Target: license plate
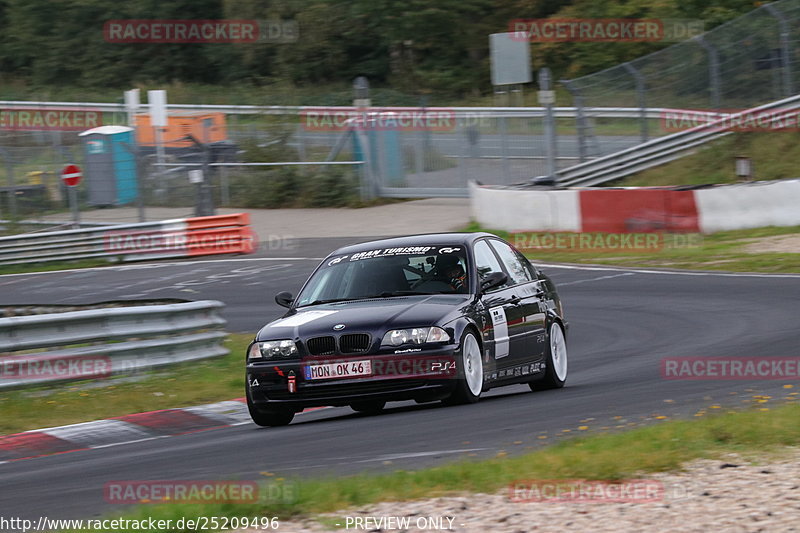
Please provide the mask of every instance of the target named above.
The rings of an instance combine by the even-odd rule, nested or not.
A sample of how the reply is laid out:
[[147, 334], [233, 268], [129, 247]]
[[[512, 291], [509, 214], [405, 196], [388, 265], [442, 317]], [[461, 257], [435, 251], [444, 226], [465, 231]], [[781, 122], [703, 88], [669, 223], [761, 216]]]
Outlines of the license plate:
[[372, 372], [370, 360], [362, 360], [360, 361], [350, 361], [337, 363], [310, 365], [305, 366], [304, 371], [305, 380], [315, 380], [347, 377], [370, 376]]

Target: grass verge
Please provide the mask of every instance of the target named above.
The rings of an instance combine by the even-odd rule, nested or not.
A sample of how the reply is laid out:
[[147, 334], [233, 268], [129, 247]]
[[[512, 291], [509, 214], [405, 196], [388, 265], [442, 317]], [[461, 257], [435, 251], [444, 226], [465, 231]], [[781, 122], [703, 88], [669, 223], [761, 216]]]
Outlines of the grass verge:
[[689, 421], [668, 421], [657, 425], [621, 433], [603, 434], [574, 439], [525, 455], [470, 462], [465, 461], [417, 471], [401, 471], [380, 475], [359, 475], [337, 478], [288, 481], [277, 477], [269, 486], [291, 486], [292, 501], [266, 501], [256, 504], [227, 504], [193, 505], [172, 504], [142, 505], [124, 516], [130, 519], [172, 519], [206, 517], [278, 517], [282, 520], [297, 516], [331, 512], [381, 501], [398, 501], [467, 493], [499, 491], [516, 479], [589, 479], [620, 480], [644, 473], [678, 469], [684, 462], [699, 458], [716, 458], [728, 452], [757, 455], [800, 443], [800, 406], [789, 404], [767, 411], [744, 411]]
[[751, 158], [756, 180], [770, 180], [797, 177], [797, 163], [800, 159], [800, 146], [797, 142], [797, 133], [789, 130], [773, 132], [744, 132], [734, 133], [697, 150], [697, 152], [669, 163], [641, 172], [627, 178], [612, 182], [613, 186], [695, 185], [714, 183], [733, 183], [739, 181], [735, 173], [735, 156], [747, 156]]
[[115, 265], [107, 260], [91, 259], [77, 261], [65, 261], [11, 265], [0, 265], [0, 275], [55, 271], [64, 270], [109, 266]]
[[223, 357], [186, 363], [154, 370], [147, 373], [133, 376], [140, 379], [127, 382], [111, 378], [108, 386], [96, 381], [86, 381], [14, 390], [0, 391], [0, 435], [35, 429], [89, 421], [127, 414], [208, 403], [242, 397], [244, 393], [243, 355], [252, 336], [247, 334], [231, 334], [224, 343], [231, 353]]
[[790, 253], [768, 252], [750, 253], [743, 247], [766, 238], [787, 235], [800, 235], [800, 226], [788, 227], [771, 227], [721, 232], [709, 235], [697, 235], [697, 240], [690, 246], [665, 247], [654, 251], [633, 250], [624, 252], [589, 249], [557, 249], [545, 248], [532, 251], [526, 248], [532, 241], [529, 233], [524, 239], [503, 231], [483, 228], [473, 222], [464, 231], [488, 231], [508, 240], [522, 251], [531, 259], [538, 262], [559, 262], [634, 267], [658, 267], [680, 269], [711, 270], [774, 273], [800, 273], [800, 248]]

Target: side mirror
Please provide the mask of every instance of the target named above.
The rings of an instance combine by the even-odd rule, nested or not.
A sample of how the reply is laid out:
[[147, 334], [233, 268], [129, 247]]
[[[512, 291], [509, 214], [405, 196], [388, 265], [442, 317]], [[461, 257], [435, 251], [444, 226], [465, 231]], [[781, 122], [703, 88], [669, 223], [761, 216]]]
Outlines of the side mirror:
[[481, 280], [480, 286], [481, 292], [487, 291], [500, 286], [504, 284], [508, 281], [508, 277], [505, 273], [501, 272], [494, 272], [489, 274], [485, 279]]
[[286, 291], [282, 291], [275, 296], [275, 302], [279, 305], [283, 307], [290, 308], [294, 300], [294, 296], [290, 292]]

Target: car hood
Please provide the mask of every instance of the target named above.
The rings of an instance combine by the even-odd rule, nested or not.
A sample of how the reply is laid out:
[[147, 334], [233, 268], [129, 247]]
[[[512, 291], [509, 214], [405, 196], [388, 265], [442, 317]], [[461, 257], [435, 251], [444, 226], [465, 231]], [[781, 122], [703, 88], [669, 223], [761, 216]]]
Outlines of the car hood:
[[[446, 323], [451, 319], [462, 314], [462, 308], [471, 300], [469, 295], [441, 295], [412, 296], [363, 300], [318, 305], [300, 308], [295, 312], [269, 323], [260, 330], [257, 336], [258, 340], [265, 340], [283, 338], [306, 338], [318, 335], [327, 335], [339, 331], [344, 332], [370, 332], [378, 334], [389, 329], [409, 327], [420, 327]], [[344, 328], [335, 331], [333, 327], [344, 324]]]

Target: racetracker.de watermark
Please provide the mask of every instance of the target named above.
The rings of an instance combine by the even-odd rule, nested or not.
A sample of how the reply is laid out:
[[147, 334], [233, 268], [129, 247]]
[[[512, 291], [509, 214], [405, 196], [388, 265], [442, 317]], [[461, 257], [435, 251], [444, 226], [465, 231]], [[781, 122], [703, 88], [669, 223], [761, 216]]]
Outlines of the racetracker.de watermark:
[[696, 233], [613, 233], [527, 232], [512, 233], [514, 246], [519, 250], [524, 252], [528, 251], [591, 252], [624, 252], [657, 253], [666, 249], [693, 248], [701, 246], [703, 241], [703, 235]]
[[612, 503], [646, 503], [663, 501], [665, 494], [664, 484], [657, 480], [643, 479], [624, 480], [616, 482], [576, 479], [557, 479], [555, 480], [519, 480], [511, 483], [508, 488], [509, 500], [514, 503], [533, 502]]
[[165, 503], [186, 504], [235, 503], [253, 504], [258, 503], [278, 503], [283, 504], [294, 503], [297, 499], [297, 487], [295, 483], [278, 482], [263, 484], [253, 480], [230, 481], [208, 480], [129, 480], [127, 481], [111, 481], [105, 484], [103, 489], [105, 502], [116, 504], [140, 504], [144, 503], [157, 504]]
[[800, 357], [785, 356], [787, 357], [675, 357], [663, 358], [660, 363], [661, 378], [668, 380], [794, 380], [800, 378]]
[[248, 227], [242, 227], [233, 229], [191, 230], [128, 230], [107, 232], [104, 236], [104, 251], [113, 253], [126, 254], [149, 254], [185, 252], [191, 255], [218, 253], [249, 253], [255, 250], [258, 243], [255, 233]]
[[509, 29], [513, 40], [532, 42], [676, 42], [692, 38], [704, 32], [704, 21], [697, 19], [646, 19], [624, 18], [553, 18], [551, 19], [516, 19], [509, 22]]
[[662, 130], [669, 133], [678, 132], [700, 127], [704, 127], [708, 131], [730, 131], [739, 132], [758, 131], [762, 132], [781, 131], [800, 131], [800, 110], [755, 110], [749, 109], [712, 111], [704, 110], [680, 109], [669, 109], [660, 111], [660, 125]]
[[360, 110], [356, 108], [326, 107], [304, 109], [300, 113], [300, 122], [303, 129], [309, 131], [345, 131], [349, 129], [359, 130], [396, 131], [429, 131], [438, 132], [455, 130], [458, 125], [455, 112], [451, 109], [443, 108], [406, 108], [394, 107], [390, 109], [384, 109], [371, 107], [367, 110]]
[[179, 20], [153, 19], [122, 19], [106, 21], [103, 28], [105, 40], [110, 43], [130, 44], [135, 43], [172, 43], [195, 44], [245, 43], [291, 43], [299, 40], [299, 26], [296, 20], [183, 19]]
[[67, 355], [56, 357], [46, 356], [28, 355], [12, 356], [0, 358], [0, 379], [8, 380], [31, 381], [71, 380], [108, 378], [112, 373], [112, 363], [110, 357], [95, 355]]
[[102, 111], [86, 110], [68, 110], [25, 108], [0, 110], [0, 130], [23, 131], [37, 131], [41, 130], [56, 131], [81, 131], [103, 125], [103, 115]]

